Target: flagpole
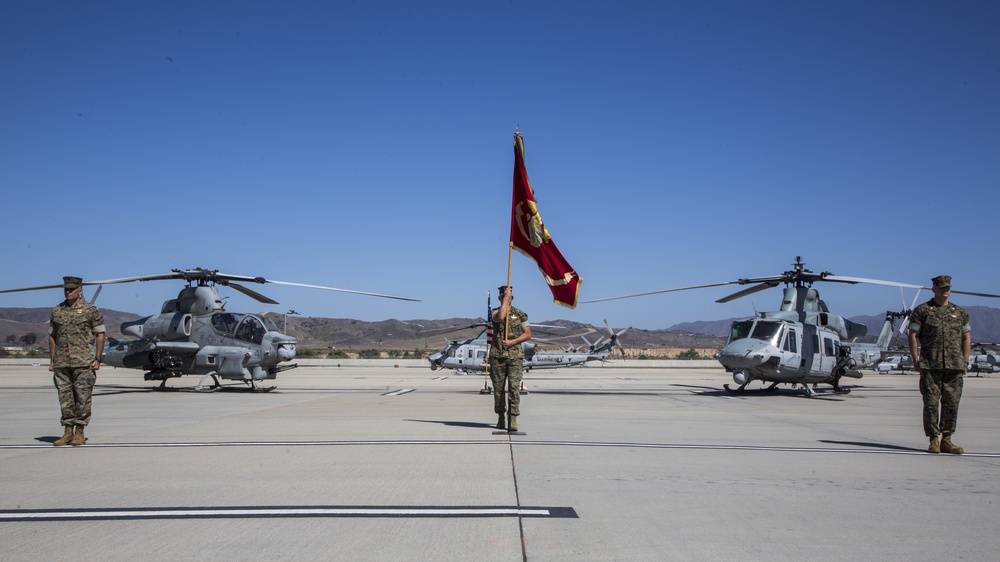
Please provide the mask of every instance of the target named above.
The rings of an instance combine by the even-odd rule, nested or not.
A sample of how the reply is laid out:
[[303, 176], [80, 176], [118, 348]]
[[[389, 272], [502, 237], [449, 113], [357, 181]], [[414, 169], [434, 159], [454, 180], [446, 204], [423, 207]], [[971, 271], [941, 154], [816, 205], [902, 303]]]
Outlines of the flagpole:
[[491, 350], [493, 343], [491, 338], [489, 337], [492, 333], [492, 310], [490, 300], [491, 291], [488, 291], [488, 303], [486, 320], [487, 324], [486, 328], [487, 340], [487, 348], [485, 362], [485, 370], [484, 387], [480, 390], [480, 394], [488, 394], [492, 391], [489, 386], [490, 374], [490, 360]]
[[[510, 241], [509, 246], [508, 260], [507, 281], [506, 285], [509, 290], [511, 281], [512, 259], [514, 243]], [[505, 317], [505, 328], [503, 341], [506, 341], [509, 331], [509, 306], [508, 308], [508, 313]], [[504, 295], [500, 295], [501, 303], [501, 307]]]

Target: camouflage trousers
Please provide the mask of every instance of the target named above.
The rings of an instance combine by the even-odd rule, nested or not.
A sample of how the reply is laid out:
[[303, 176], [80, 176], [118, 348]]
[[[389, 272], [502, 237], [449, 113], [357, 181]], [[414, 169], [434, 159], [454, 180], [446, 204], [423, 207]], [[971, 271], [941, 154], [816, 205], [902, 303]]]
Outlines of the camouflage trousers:
[[87, 426], [91, 418], [92, 396], [93, 387], [96, 381], [96, 373], [88, 367], [69, 367], [67, 368], [54, 368], [53, 373], [54, 383], [57, 390], [60, 404], [62, 426]]
[[514, 358], [510, 359], [490, 357], [489, 373], [493, 386], [494, 408], [496, 414], [505, 414], [506, 408], [504, 393], [506, 386], [511, 416], [516, 416], [520, 415], [519, 405], [520, 401], [520, 389], [523, 372], [523, 362], [521, 358]]
[[926, 437], [935, 437], [939, 435], [949, 436], [955, 433], [957, 426], [957, 416], [963, 388], [963, 371], [953, 370], [934, 370], [922, 369], [919, 382], [920, 390], [923, 400], [923, 423]]

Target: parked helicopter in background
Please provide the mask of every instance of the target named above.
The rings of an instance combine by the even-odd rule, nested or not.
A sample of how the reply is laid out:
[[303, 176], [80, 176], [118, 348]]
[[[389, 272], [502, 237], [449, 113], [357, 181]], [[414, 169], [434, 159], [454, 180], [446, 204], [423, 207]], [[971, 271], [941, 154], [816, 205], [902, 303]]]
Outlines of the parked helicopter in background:
[[977, 342], [972, 345], [968, 368], [968, 372], [973, 373], [983, 373], [1000, 372], [1000, 358], [997, 354], [997, 350], [1000, 346], [990, 343], [981, 343]]
[[[523, 370], [528, 371], [535, 369], [550, 369], [580, 365], [592, 361], [605, 361], [615, 348], [623, 350], [619, 338], [631, 328], [626, 328], [616, 333], [605, 320], [609, 333], [606, 342], [603, 336], [592, 344], [584, 338], [587, 347], [578, 347], [571, 350], [553, 351], [539, 350], [536, 343], [529, 341], [521, 344], [524, 351]], [[485, 323], [471, 325], [467, 327], [483, 326], [483, 330], [474, 338], [459, 340], [447, 340], [446, 344], [440, 351], [429, 356], [428, 360], [433, 371], [440, 368], [451, 369], [463, 374], [486, 372], [486, 360], [488, 352], [488, 327]]]
[[885, 352], [883, 354], [882, 360], [878, 362], [872, 367], [876, 372], [883, 373], [889, 373], [895, 371], [903, 373], [915, 370], [908, 350], [906, 351], [898, 350]]
[[[276, 378], [278, 372], [294, 368], [296, 364], [288, 364], [296, 355], [296, 339], [283, 333], [264, 315], [226, 311], [216, 285], [229, 287], [265, 304], [279, 303], [239, 283], [277, 284], [350, 293], [408, 301], [417, 299], [321, 286], [271, 280], [260, 277], [225, 274], [215, 270], [197, 268], [187, 270], [174, 269], [171, 273], [82, 283], [101, 287], [105, 285], [154, 280], [184, 280], [187, 284], [176, 297], [163, 303], [160, 313], [120, 325], [122, 334], [134, 340], [108, 340], [101, 362], [111, 366], [145, 370], [144, 379], [162, 381], [159, 388], [164, 388], [168, 379], [185, 375], [201, 375], [201, 380], [195, 390], [207, 390], [205, 383], [210, 377], [215, 383], [213, 390], [222, 387], [218, 378], [241, 381], [256, 390], [271, 390], [275, 387], [258, 388], [259, 381]], [[0, 291], [0, 293], [59, 288], [61, 284]]]
[[[727, 344], [717, 357], [739, 386], [735, 390], [724, 384], [724, 388], [731, 393], [744, 393], [749, 383], [756, 380], [770, 385], [760, 390], [773, 391], [780, 384], [800, 385], [807, 396], [812, 396], [817, 384], [830, 384], [835, 392], [848, 392], [839, 385], [843, 377], [862, 378], [860, 368], [880, 359], [882, 350], [889, 346], [895, 319], [902, 318], [905, 327], [910, 310], [888, 313], [876, 344], [858, 343], [857, 339], [866, 335], [868, 328], [830, 312], [829, 308], [812, 285], [820, 281], [853, 284], [864, 283], [918, 289], [911, 310], [921, 290], [929, 288], [917, 285], [853, 277], [837, 276], [829, 272], [815, 273], [805, 268], [801, 257], [797, 257], [792, 269], [778, 275], [671, 289], [585, 301], [591, 303], [663, 293], [738, 284], [752, 286], [715, 301], [722, 304], [785, 283], [784, 295], [779, 311], [759, 312], [753, 317], [733, 322]], [[952, 294], [963, 294], [1000, 299], [997, 295], [952, 290]]]

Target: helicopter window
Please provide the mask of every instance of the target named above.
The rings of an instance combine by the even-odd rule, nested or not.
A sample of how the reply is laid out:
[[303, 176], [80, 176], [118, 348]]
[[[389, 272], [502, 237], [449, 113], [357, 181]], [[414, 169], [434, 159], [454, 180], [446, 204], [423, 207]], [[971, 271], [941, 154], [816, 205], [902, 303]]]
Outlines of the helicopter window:
[[746, 338], [749, 336], [752, 324], [752, 320], [746, 320], [742, 321], [735, 321], [731, 326], [730, 342]]
[[236, 334], [236, 338], [241, 340], [248, 341], [261, 345], [265, 332], [264, 326], [259, 319], [251, 315], [247, 315], [237, 329]]
[[777, 322], [772, 322], [760, 321], [755, 326], [751, 336], [753, 339], [757, 339], [763, 341], [774, 342], [776, 341], [775, 337], [779, 334], [782, 324]]
[[218, 313], [213, 315], [212, 322], [213, 327], [219, 332], [231, 334], [235, 332], [236, 327], [239, 322], [241, 315], [230, 313]]
[[271, 331], [277, 332], [279, 331], [275, 323], [265, 316], [261, 316], [260, 318], [262, 321], [266, 330]]
[[835, 346], [834, 344], [834, 340], [827, 338], [823, 338], [824, 346], [824, 355], [833, 357], [836, 356]]
[[793, 353], [797, 353], [797, 341], [796, 334], [795, 330], [789, 329], [786, 336], [783, 347], [783, 350]]
[[477, 358], [480, 359], [484, 359], [486, 354], [486, 352], [481, 350], [477, 352]]

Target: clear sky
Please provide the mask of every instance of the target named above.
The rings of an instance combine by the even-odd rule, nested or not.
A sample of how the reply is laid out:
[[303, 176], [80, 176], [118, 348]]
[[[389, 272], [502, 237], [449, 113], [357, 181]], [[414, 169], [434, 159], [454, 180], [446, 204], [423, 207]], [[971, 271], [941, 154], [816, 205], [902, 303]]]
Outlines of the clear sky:
[[[935, 274], [952, 274], [955, 288], [999, 293], [1000, 264], [996, 220], [1000, 165], [1000, 4], [994, 1], [720, 1], [692, 2], [482, 1], [297, 1], [9, 1], [0, 3], [0, 175], [3, 199], [1, 289], [50, 284], [69, 274], [97, 281], [201, 266], [229, 273], [420, 298], [417, 303], [278, 286], [253, 287], [282, 303], [264, 306], [225, 288], [229, 309], [370, 320], [483, 316], [486, 293], [507, 279], [514, 128], [524, 135], [526, 164], [543, 219], [563, 254], [582, 276], [581, 300], [782, 273], [800, 255], [812, 271], [927, 285]], [[517, 253], [511, 265], [517, 305], [536, 321], [555, 319], [656, 329], [687, 321], [724, 319], [776, 308], [782, 294], [776, 288], [724, 305], [712, 302], [738, 288], [724, 287], [579, 306], [572, 310], [555, 305], [534, 263]], [[823, 285], [820, 293], [841, 315], [874, 314], [900, 306], [900, 292], [892, 287]], [[99, 306], [150, 315], [181, 288], [177, 281], [105, 286]], [[51, 306], [63, 298], [58, 290], [0, 295], [0, 307]], [[1000, 306], [1000, 300], [954, 296], [958, 304]]]

